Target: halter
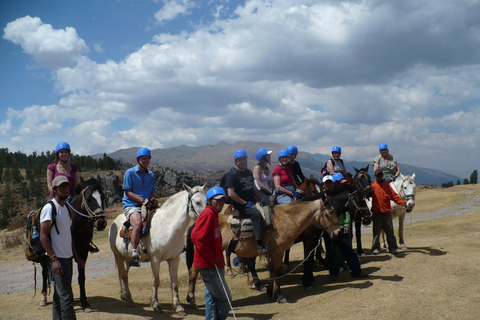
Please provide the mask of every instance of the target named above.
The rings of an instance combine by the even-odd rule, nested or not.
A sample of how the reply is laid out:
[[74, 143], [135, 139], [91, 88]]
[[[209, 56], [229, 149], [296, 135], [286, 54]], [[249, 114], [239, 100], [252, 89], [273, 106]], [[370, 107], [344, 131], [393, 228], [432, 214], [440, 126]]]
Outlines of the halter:
[[[367, 190], [367, 189], [370, 184], [364, 186], [360, 181], [362, 177], [363, 177], [368, 174], [367, 172], [363, 171], [359, 171], [354, 179], [354, 181], [356, 181], [359, 188], [361, 189], [364, 194], [366, 194]], [[368, 178], [367, 179], [368, 181]]]
[[93, 211], [88, 205], [88, 204], [85, 197], [85, 191], [90, 187], [85, 187], [81, 192], [81, 197], [82, 201], [81, 202], [81, 208], [84, 208], [88, 215], [82, 213], [77, 210], [71, 205], [69, 201], [66, 201], [67, 206], [75, 212], [81, 216], [85, 217], [86, 218], [90, 221], [96, 218], [103, 217], [107, 218], [105, 212], [104, 214], [103, 208], [100, 207]]
[[397, 189], [397, 192], [402, 199], [407, 201], [410, 200], [415, 200], [415, 195], [413, 193], [409, 194], [406, 194], [403, 190], [404, 183], [406, 179], [403, 179], [401, 184], [400, 186], [400, 190], [398, 190], [395, 184], [394, 182], [394, 186], [396, 190]]
[[193, 211], [194, 214], [197, 218], [200, 214], [195, 210], [195, 207], [193, 205], [192, 198], [195, 194], [200, 192], [198, 189], [196, 192], [195, 190], [192, 194], [188, 193], [188, 197], [186, 211], [187, 215], [190, 211]]
[[360, 211], [369, 211], [368, 206], [359, 206], [355, 200], [353, 196], [353, 195], [359, 191], [356, 190], [352, 192], [347, 192], [348, 201], [347, 202], [344, 207], [348, 207], [348, 202], [351, 202], [354, 206], [356, 210], [355, 212], [355, 216]]

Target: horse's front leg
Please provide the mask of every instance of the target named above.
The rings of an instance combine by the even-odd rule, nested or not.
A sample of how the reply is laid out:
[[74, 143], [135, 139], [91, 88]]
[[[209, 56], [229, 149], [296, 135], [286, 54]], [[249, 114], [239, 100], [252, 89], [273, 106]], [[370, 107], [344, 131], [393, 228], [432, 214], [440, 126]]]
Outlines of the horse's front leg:
[[365, 253], [363, 249], [361, 235], [361, 227], [362, 225], [360, 220], [355, 220], [354, 224], [355, 226], [355, 233], [357, 248], [357, 254], [360, 256], [365, 256]]
[[83, 311], [88, 313], [93, 311], [89, 304], [87, 300], [85, 286], [85, 267], [83, 268], [78, 268], [80, 267], [77, 268], [78, 272], [78, 281], [80, 293], [80, 299], [82, 306]]
[[273, 278], [272, 285], [271, 297], [277, 300], [278, 303], [284, 303], [288, 302], [286, 298], [282, 295], [279, 280], [281, 279], [277, 279], [283, 274], [282, 269], [282, 265], [283, 253], [276, 252], [271, 254], [271, 262], [270, 277]]
[[406, 214], [405, 213], [399, 215], [399, 222], [398, 229], [399, 241], [401, 249], [406, 250], [407, 248], [407, 247], [404, 241], [404, 223]]
[[187, 294], [186, 301], [191, 305], [195, 307], [196, 307], [195, 294], [196, 283], [198, 276], [199, 270], [193, 267], [191, 267], [189, 271], [189, 290]]
[[153, 281], [152, 286], [153, 290], [152, 295], [150, 299], [150, 305], [153, 309], [154, 312], [161, 313], [163, 312], [158, 301], [158, 288], [160, 284], [160, 278], [159, 274], [160, 270], [160, 261], [156, 257], [152, 257], [151, 262], [152, 277]]
[[169, 268], [169, 273], [171, 282], [171, 286], [173, 302], [172, 308], [175, 313], [181, 316], [186, 316], [187, 314], [182, 306], [181, 306], [179, 297], [178, 292], [178, 270], [180, 258], [178, 255], [177, 257], [171, 260], [168, 260]]
[[233, 273], [231, 265], [231, 252], [227, 251], [226, 252], [226, 258], [225, 273], [230, 277], [228, 278], [233, 278], [236, 276]]
[[[251, 288], [257, 290], [261, 292], [265, 292], [266, 290], [258, 276], [257, 272], [256, 271], [256, 258], [254, 257], [252, 258], [248, 258], [248, 265], [247, 263], [249, 277], [251, 277]], [[250, 279], [249, 282], [250, 284]]]

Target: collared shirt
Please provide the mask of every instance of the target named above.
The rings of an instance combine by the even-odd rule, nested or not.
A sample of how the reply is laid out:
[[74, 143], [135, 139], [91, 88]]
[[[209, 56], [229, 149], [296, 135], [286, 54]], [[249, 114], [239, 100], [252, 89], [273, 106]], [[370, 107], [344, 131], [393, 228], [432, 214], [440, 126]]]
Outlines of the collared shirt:
[[[152, 172], [148, 170], [142, 174], [138, 165], [127, 170], [124, 176], [123, 190], [127, 190], [132, 192], [142, 198], [150, 198], [152, 192], [156, 191], [154, 176]], [[123, 209], [134, 206], [139, 206], [142, 204], [130, 199], [124, 192], [123, 203]]]

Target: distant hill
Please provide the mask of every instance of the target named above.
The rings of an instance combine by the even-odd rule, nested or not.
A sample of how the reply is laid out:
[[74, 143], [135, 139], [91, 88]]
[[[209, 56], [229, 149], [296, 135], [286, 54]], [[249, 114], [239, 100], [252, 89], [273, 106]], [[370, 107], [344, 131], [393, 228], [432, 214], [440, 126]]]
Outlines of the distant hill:
[[[182, 146], [152, 150], [152, 156], [151, 165], [156, 165], [169, 166], [176, 170], [194, 174], [212, 173], [229, 170], [233, 165], [233, 155], [235, 150], [241, 148], [246, 150], [249, 157], [249, 168], [253, 169], [257, 162], [255, 154], [259, 148], [264, 147], [269, 150], [273, 150], [272, 159], [272, 167], [277, 164], [277, 154], [280, 149], [286, 149], [285, 145], [276, 143], [262, 142], [240, 141], [230, 144], [222, 141], [215, 145], [205, 145], [196, 147]], [[403, 174], [411, 175], [415, 172], [416, 176], [415, 182], [419, 185], [439, 185], [451, 181], [455, 184], [458, 179], [463, 183], [463, 178], [458, 177], [441, 172], [441, 171], [400, 163], [400, 167]], [[320, 170], [323, 165], [330, 157], [330, 155], [317, 154], [313, 154], [305, 152], [300, 152], [296, 159], [300, 164], [305, 175], [309, 177], [312, 173], [318, 179]], [[134, 148], [122, 149], [109, 154], [111, 158], [127, 163], [136, 164], [135, 156], [139, 147], [132, 147]], [[372, 166], [373, 164], [373, 158], [372, 162], [360, 161], [346, 161], [347, 171], [355, 173], [353, 167], [359, 169], [369, 165], [369, 173], [373, 174]], [[104, 156], [103, 153], [91, 156], [96, 159]]]

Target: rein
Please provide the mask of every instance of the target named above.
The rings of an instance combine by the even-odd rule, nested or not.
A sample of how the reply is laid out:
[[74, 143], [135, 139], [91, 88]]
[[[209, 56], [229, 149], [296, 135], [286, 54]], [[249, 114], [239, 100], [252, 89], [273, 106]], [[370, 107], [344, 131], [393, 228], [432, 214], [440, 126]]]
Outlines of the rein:
[[187, 215], [190, 211], [194, 211], [193, 212], [197, 218], [200, 214], [195, 209], [192, 202], [192, 198], [195, 194], [201, 192], [197, 190], [198, 191], [193, 192], [192, 194], [188, 193], [188, 198], [187, 202], [186, 211]]
[[345, 206], [347, 207], [348, 206], [348, 202], [351, 202], [354, 206], [356, 210], [355, 212], [355, 216], [360, 211], [368, 211], [368, 206], [359, 206], [356, 202], [353, 196], [354, 194], [358, 192], [357, 190], [351, 193], [349, 192], [347, 193], [348, 199], [348, 200]]
[[67, 206], [75, 212], [81, 216], [86, 218], [90, 221], [96, 218], [101, 217], [106, 217], [106, 215], [101, 207], [95, 210], [93, 210], [89, 207], [85, 197], [85, 191], [86, 191], [88, 187], [85, 187], [81, 192], [81, 200], [82, 198], [81, 204], [81, 208], [85, 208], [86, 213], [88, 214], [85, 214], [77, 210], [71, 205], [69, 201], [66, 201]]

